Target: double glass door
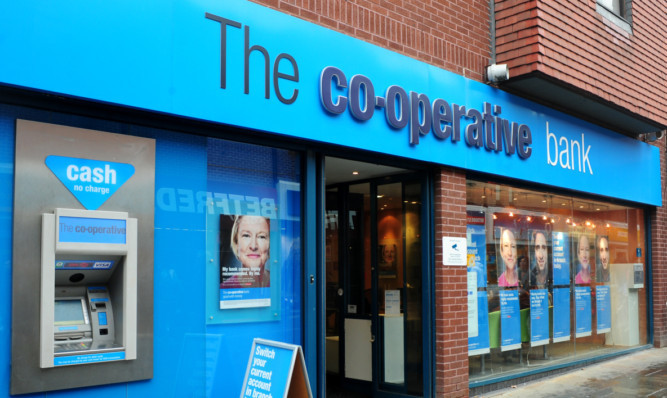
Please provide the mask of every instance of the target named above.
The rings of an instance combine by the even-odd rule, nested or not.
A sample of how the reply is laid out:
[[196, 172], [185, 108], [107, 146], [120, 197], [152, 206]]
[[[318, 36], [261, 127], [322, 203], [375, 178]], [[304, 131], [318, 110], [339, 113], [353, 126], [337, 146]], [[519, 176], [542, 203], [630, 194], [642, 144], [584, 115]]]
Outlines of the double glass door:
[[424, 382], [423, 273], [423, 201], [423, 181], [404, 176], [400, 178], [385, 178], [357, 183], [349, 183], [328, 187], [326, 197], [326, 318], [327, 334], [326, 351], [328, 395], [335, 396], [338, 391], [344, 396], [418, 395], [422, 395]]

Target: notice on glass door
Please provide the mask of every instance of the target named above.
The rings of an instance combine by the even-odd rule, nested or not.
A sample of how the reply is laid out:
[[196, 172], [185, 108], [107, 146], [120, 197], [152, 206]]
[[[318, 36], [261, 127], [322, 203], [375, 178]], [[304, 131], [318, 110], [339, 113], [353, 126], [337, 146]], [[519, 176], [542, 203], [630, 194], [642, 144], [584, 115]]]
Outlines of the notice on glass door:
[[385, 290], [385, 315], [400, 315], [400, 290]]

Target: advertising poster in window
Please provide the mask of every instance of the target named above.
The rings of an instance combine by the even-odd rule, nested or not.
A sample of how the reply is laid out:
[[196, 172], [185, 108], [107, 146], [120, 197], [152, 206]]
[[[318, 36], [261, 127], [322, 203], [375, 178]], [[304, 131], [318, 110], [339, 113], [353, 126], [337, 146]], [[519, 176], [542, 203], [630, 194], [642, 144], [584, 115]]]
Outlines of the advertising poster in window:
[[591, 292], [590, 287], [586, 286], [575, 286], [576, 330], [576, 337], [585, 337], [591, 335], [591, 320], [592, 316], [591, 311]]
[[608, 236], [604, 235], [599, 235], [596, 239], [596, 281], [599, 283], [606, 284], [610, 282], [610, 259], [609, 240]]
[[530, 279], [529, 286], [541, 289], [548, 288], [551, 283], [551, 270], [549, 252], [550, 243], [548, 238], [549, 234], [540, 229], [534, 229], [529, 231], [530, 242], [529, 245], [530, 249], [529, 253], [530, 261]]
[[519, 304], [519, 296], [517, 290], [502, 290], [500, 293], [501, 329], [501, 351], [517, 349], [521, 347], [520, 311]]
[[[553, 282], [554, 286], [570, 285], [570, 252], [568, 234], [564, 232], [554, 232], [552, 235], [552, 255], [553, 277]], [[569, 312], [569, 306], [568, 308], [568, 314]]]
[[467, 211], [467, 227], [466, 231], [467, 239], [467, 249], [468, 259], [467, 272], [475, 274], [478, 288], [483, 288], [487, 286], [486, 248], [486, 241], [485, 218], [484, 212], [472, 211]]
[[398, 270], [398, 262], [401, 257], [401, 253], [399, 253], [399, 241], [395, 239], [383, 239], [379, 241], [378, 250], [378, 270], [379, 278], [396, 278]]
[[486, 250], [485, 213], [478, 211], [467, 211], [467, 258], [468, 292], [468, 340], [469, 356], [484, 354], [490, 352], [489, 336], [487, 292], [484, 290], [487, 285]]
[[[226, 215], [220, 215], [220, 309], [260, 307], [267, 307], [271, 305], [271, 221], [268, 217], [252, 214]], [[274, 246], [278, 243], [274, 241]]]
[[[468, 342], [469, 356], [485, 354], [490, 352], [489, 328], [488, 323], [488, 309], [487, 292], [482, 290], [478, 291], [475, 288], [475, 294], [473, 294], [472, 290], [469, 290], [469, 317], [468, 321], [469, 325], [469, 335]], [[471, 300], [473, 302], [475, 307], [474, 312], [470, 311]], [[472, 331], [470, 324], [473, 322], [477, 327]]]
[[570, 339], [570, 288], [553, 288], [553, 343], [571, 340]]
[[550, 322], [549, 315], [549, 310], [548, 289], [535, 289], [530, 291], [530, 317], [531, 323], [530, 334], [531, 346], [538, 346], [550, 343], [549, 342], [549, 326]]
[[602, 286], [600, 285], [596, 287], [596, 297], [597, 331], [598, 334], [606, 333], [611, 331], [611, 309], [610, 290], [609, 286]]
[[[494, 226], [494, 236], [498, 238], [498, 242], [496, 251], [499, 255], [496, 256], [497, 264], [497, 273], [498, 277], [497, 282], [499, 287], [515, 287], [519, 286], [518, 257], [518, 250], [517, 241], [520, 239], [518, 230], [511, 226]], [[499, 217], [496, 221], [495, 225], [502, 224]]]
[[572, 255], [573, 272], [575, 275], [575, 285], [590, 285], [592, 277], [591, 262], [591, 252], [595, 253], [591, 246], [595, 242], [590, 234], [582, 233], [573, 234], [572, 241], [573, 248]]

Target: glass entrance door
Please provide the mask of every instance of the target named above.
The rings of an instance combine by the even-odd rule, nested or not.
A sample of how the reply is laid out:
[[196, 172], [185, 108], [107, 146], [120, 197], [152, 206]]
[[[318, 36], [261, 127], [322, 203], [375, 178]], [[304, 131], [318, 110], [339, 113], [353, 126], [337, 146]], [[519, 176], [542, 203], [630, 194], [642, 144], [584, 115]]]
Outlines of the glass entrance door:
[[423, 243], [423, 183], [419, 178], [400, 176], [353, 183], [343, 183], [328, 187], [326, 198], [326, 317], [327, 333], [326, 352], [328, 396], [345, 396], [422, 395], [424, 382], [423, 317], [422, 261]]

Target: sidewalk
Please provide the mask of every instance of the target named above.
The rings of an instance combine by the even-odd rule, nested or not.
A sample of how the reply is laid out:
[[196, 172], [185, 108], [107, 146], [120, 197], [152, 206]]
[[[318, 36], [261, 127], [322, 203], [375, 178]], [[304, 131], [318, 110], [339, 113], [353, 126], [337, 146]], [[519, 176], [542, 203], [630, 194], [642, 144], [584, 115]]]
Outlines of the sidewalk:
[[549, 378], [515, 386], [515, 387], [484, 394], [479, 397], [501, 397], [505, 398], [518, 397], [596, 397], [667, 397], [667, 348], [654, 349], [642, 351], [598, 364], [587, 366], [571, 372]]

